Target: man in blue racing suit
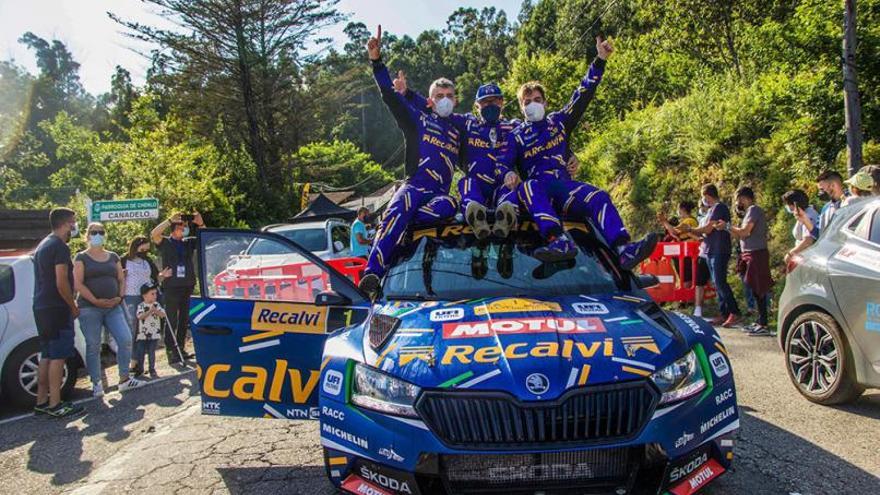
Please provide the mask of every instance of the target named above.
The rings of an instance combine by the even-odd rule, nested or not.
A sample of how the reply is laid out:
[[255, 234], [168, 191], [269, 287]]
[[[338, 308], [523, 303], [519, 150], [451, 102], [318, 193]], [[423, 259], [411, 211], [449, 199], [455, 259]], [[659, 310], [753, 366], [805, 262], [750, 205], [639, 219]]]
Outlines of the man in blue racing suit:
[[[495, 221], [491, 230], [497, 237], [506, 237], [516, 222], [517, 209], [514, 192], [516, 188], [515, 174], [509, 177], [510, 169], [502, 160], [507, 153], [507, 136], [520, 122], [501, 119], [504, 98], [500, 87], [492, 82], [479, 86], [475, 100], [475, 113], [461, 114], [455, 113], [450, 117], [463, 136], [460, 158], [466, 175], [457, 183], [461, 199], [461, 210], [467, 223], [471, 226], [477, 239], [485, 239], [490, 233], [487, 208], [491, 205], [495, 206]], [[401, 70], [394, 82], [395, 89], [418, 107], [431, 107], [433, 103], [407, 87], [405, 76]]]
[[407, 228], [412, 223], [437, 221], [454, 217], [457, 208], [455, 201], [448, 193], [455, 167], [459, 160], [460, 134], [449, 117], [455, 105], [455, 93], [453, 83], [447, 79], [439, 79], [433, 82], [429, 90], [433, 111], [417, 107], [395, 92], [388, 70], [381, 59], [381, 25], [377, 35], [368, 41], [367, 47], [375, 78], [383, 100], [403, 132], [406, 146], [405, 162], [406, 180], [395, 194], [381, 220], [368, 259], [366, 270], [359, 284], [361, 289], [373, 296], [377, 294], [381, 279], [394, 256], [397, 248], [404, 240]]
[[534, 220], [547, 244], [535, 250], [534, 256], [544, 261], [557, 261], [575, 258], [578, 248], [564, 231], [560, 217], [590, 218], [609, 244], [618, 250], [621, 266], [628, 270], [633, 269], [652, 252], [658, 239], [655, 233], [650, 234], [640, 241], [632, 243], [621, 218], [608, 193], [592, 185], [572, 180], [567, 168], [569, 136], [575, 129], [601, 80], [607, 59], [614, 50], [609, 41], [597, 37], [598, 56], [591, 65], [588, 72], [566, 106], [559, 111], [545, 115], [546, 91], [539, 82], [524, 83], [518, 90], [518, 100], [526, 120], [508, 135], [508, 155], [503, 162], [519, 170], [525, 181], [517, 186], [517, 199]]

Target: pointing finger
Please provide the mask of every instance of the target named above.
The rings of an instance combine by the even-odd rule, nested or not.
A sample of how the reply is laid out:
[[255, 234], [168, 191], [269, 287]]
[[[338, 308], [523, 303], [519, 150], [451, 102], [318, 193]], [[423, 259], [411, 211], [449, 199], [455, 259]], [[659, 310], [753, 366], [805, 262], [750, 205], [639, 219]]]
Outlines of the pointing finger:
[[378, 25], [377, 34], [377, 40], [381, 41], [382, 35], [382, 29], [381, 25]]

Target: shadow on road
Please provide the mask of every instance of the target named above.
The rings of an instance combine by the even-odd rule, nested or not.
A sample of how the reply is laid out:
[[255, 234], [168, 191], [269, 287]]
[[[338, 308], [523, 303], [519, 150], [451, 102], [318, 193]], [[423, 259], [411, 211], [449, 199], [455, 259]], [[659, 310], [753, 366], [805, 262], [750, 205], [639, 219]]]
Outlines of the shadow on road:
[[269, 467], [225, 467], [216, 469], [222, 478], [227, 489], [231, 495], [242, 495], [274, 493], [313, 495], [334, 493], [333, 488], [326, 479], [326, 472], [324, 468], [319, 466], [271, 466]]
[[[740, 407], [741, 428], [739, 432], [732, 472], [720, 478], [707, 493], [716, 494], [765, 493], [827, 493], [848, 494], [879, 493], [880, 481], [876, 476], [807, 440], [752, 415], [749, 407]], [[862, 407], [876, 414], [880, 408], [876, 401], [862, 406], [863, 398], [854, 407]]]
[[854, 403], [840, 406], [835, 406], [836, 409], [849, 413], [873, 419], [880, 419], [880, 393], [868, 391]]
[[[93, 468], [93, 462], [83, 459], [84, 443], [99, 435], [101, 442], [119, 442], [130, 437], [131, 425], [144, 419], [144, 411], [142, 406], [157, 405], [163, 408], [178, 408], [184, 401], [176, 396], [186, 392], [190, 395], [196, 395], [198, 391], [194, 373], [190, 372], [168, 379], [163, 383], [157, 383], [155, 388], [148, 385], [143, 388], [100, 400], [89, 401], [82, 404], [86, 411], [85, 415], [69, 419], [57, 419], [44, 416], [31, 417], [5, 425], [0, 432], [0, 453], [32, 442], [28, 450], [27, 470], [52, 475], [51, 483], [56, 486], [68, 484], [87, 477]], [[95, 449], [89, 449], [90, 457], [95, 457]]]

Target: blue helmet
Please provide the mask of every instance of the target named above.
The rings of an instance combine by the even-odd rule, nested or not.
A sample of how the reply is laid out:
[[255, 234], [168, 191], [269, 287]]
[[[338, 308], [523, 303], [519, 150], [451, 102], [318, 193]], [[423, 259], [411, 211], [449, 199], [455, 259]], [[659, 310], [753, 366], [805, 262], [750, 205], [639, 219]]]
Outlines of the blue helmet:
[[477, 91], [476, 98], [476, 102], [486, 98], [491, 97], [503, 97], [501, 89], [497, 84], [493, 83], [488, 83], [479, 87]]

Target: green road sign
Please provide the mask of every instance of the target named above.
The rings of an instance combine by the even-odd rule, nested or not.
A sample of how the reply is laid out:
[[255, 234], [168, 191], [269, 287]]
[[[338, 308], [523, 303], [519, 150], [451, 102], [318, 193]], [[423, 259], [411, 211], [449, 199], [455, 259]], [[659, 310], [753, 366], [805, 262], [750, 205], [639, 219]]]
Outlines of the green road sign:
[[91, 214], [91, 221], [97, 221], [106, 222], [157, 219], [158, 217], [159, 201], [154, 198], [146, 198], [144, 199], [116, 200], [110, 201], [96, 201], [92, 203]]

